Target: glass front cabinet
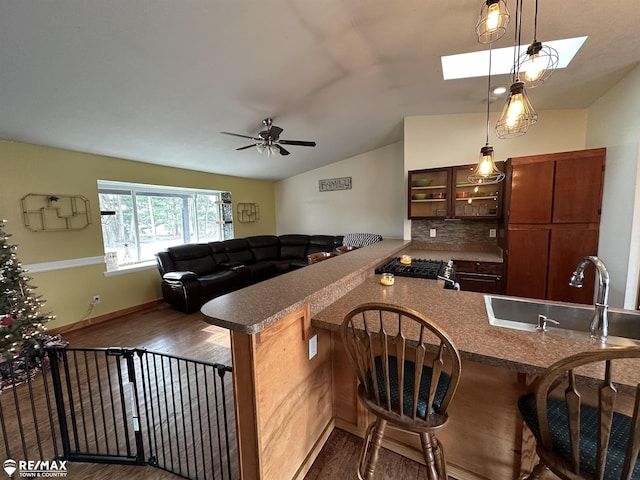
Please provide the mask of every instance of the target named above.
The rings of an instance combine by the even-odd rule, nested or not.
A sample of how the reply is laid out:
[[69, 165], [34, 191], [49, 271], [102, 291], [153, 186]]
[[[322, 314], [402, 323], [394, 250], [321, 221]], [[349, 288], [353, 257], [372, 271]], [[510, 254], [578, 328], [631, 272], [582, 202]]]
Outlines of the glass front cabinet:
[[[446, 219], [450, 218], [467, 219], [496, 219], [502, 217], [502, 182], [497, 184], [470, 184], [466, 178], [474, 171], [476, 165], [465, 165], [453, 167], [408, 171], [408, 219]], [[504, 162], [496, 162], [497, 167], [504, 171]]]

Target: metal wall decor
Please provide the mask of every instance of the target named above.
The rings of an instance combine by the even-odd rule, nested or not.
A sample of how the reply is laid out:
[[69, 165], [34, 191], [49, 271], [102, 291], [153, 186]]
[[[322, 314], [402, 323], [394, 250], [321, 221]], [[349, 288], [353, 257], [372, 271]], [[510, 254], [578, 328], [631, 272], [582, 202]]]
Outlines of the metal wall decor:
[[237, 203], [237, 209], [238, 221], [241, 223], [250, 223], [257, 222], [260, 218], [259, 205], [256, 203]]
[[21, 198], [24, 226], [33, 231], [59, 231], [80, 230], [86, 228], [91, 222], [89, 201], [85, 196], [77, 195], [38, 194], [30, 193]]
[[341, 177], [339, 178], [327, 179], [319, 180], [319, 192], [342, 190], [348, 190], [352, 188], [352, 177]]

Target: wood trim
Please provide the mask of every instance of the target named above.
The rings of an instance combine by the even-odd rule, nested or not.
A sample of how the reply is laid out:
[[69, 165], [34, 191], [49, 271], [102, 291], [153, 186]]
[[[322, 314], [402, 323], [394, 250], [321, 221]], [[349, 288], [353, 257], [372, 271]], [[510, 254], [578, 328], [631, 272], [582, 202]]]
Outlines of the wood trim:
[[301, 340], [306, 341], [314, 335], [310, 332], [317, 330], [311, 327], [310, 312], [310, 305], [307, 304], [302, 307], [267, 329], [259, 332], [255, 335], [256, 339], [256, 345], [259, 345], [278, 335], [283, 331], [290, 327], [292, 323], [298, 320], [301, 320]]
[[238, 447], [240, 464], [240, 477], [244, 480], [260, 479], [259, 430], [256, 413], [257, 408], [256, 401], [256, 391], [253, 365], [254, 361], [253, 355], [255, 338], [249, 335], [231, 331], [231, 346], [233, 373], [233, 378]]
[[161, 299], [158, 299], [138, 305], [119, 310], [102, 315], [90, 318], [73, 323], [65, 325], [48, 330], [49, 333], [54, 335], [61, 334], [100, 324], [101, 323], [119, 318], [131, 314], [155, 308], [165, 302]]
[[304, 461], [296, 473], [292, 480], [303, 480], [313, 465], [314, 461], [315, 461], [327, 440], [335, 428], [335, 424], [333, 418], [327, 425], [325, 429]]
[[[279, 480], [283, 478], [303, 478], [322, 448], [333, 428], [331, 349], [330, 331], [318, 329], [312, 329], [310, 325], [310, 306], [306, 304], [261, 332], [252, 335], [231, 331], [234, 378], [234, 388], [242, 480]], [[318, 335], [317, 354], [309, 360], [308, 338], [314, 334]]]
[[545, 154], [540, 154], [528, 156], [514, 157], [509, 159], [514, 165], [518, 165], [530, 163], [549, 161], [561, 161], [567, 159], [573, 159], [588, 158], [596, 156], [606, 156], [606, 148], [596, 148], [590, 149], [564, 152]]
[[[516, 446], [513, 478], [520, 478], [525, 474], [531, 473], [538, 462], [538, 457], [536, 451], [536, 440], [533, 434], [524, 421], [518, 412], [518, 420], [516, 424]], [[529, 374], [521, 373], [517, 373], [517, 382], [527, 387], [525, 389], [533, 391], [533, 386], [537, 377]]]

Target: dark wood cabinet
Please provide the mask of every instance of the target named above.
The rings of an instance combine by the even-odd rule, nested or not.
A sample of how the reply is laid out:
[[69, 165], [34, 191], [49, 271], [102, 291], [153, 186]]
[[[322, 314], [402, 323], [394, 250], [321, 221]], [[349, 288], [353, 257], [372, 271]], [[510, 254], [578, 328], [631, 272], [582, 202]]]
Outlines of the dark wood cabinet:
[[507, 295], [581, 303], [592, 303], [595, 274], [591, 269], [586, 269], [583, 289], [579, 289], [569, 286], [568, 282], [575, 267], [584, 256], [597, 254], [600, 216], [604, 178], [605, 148], [582, 151], [514, 158], [508, 160], [505, 198], [508, 203], [505, 219], [506, 242], [505, 255], [507, 263], [506, 290]]
[[512, 225], [508, 232], [508, 247], [506, 251], [507, 267], [507, 282], [506, 294], [514, 296], [543, 299], [546, 297], [547, 281], [547, 272], [550, 232], [550, 228], [533, 227]]
[[512, 160], [510, 167], [511, 171], [510, 200], [508, 209], [509, 223], [514, 224], [551, 223], [553, 203], [554, 173], [555, 162], [551, 161], [535, 163], [522, 163]]
[[604, 177], [604, 154], [592, 153], [573, 158], [569, 158], [556, 162], [555, 171], [553, 212], [552, 223], [599, 223], [601, 214], [602, 193]]
[[460, 289], [464, 291], [471, 291], [483, 293], [496, 294], [504, 293], [503, 272], [503, 264], [494, 262], [483, 262], [465, 261], [455, 260], [456, 274], [456, 280], [460, 285]]
[[[469, 183], [467, 178], [473, 171], [476, 165], [464, 165], [452, 167], [408, 171], [408, 219], [445, 219], [449, 218], [468, 219], [497, 219], [502, 217], [502, 184], [486, 184], [478, 185]], [[497, 162], [499, 168], [504, 169], [504, 162]]]
[[593, 288], [595, 280], [595, 269], [590, 267], [586, 269], [584, 273], [585, 277], [582, 288], [570, 287], [569, 282], [571, 274], [581, 259], [586, 255], [597, 255], [599, 230], [595, 224], [565, 224], [554, 226], [551, 231], [549, 250], [548, 272], [547, 299], [552, 300], [591, 304], [593, 300]]

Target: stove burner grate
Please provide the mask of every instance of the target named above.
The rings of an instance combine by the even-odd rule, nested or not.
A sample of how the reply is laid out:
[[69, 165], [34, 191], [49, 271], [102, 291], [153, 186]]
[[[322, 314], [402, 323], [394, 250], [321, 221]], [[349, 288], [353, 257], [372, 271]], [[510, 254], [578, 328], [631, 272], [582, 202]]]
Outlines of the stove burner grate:
[[436, 279], [440, 276], [445, 276], [447, 265], [444, 261], [414, 258], [409, 266], [400, 262], [400, 257], [394, 257], [375, 269], [375, 274], [390, 273], [398, 276], [402, 276], [418, 278]]

